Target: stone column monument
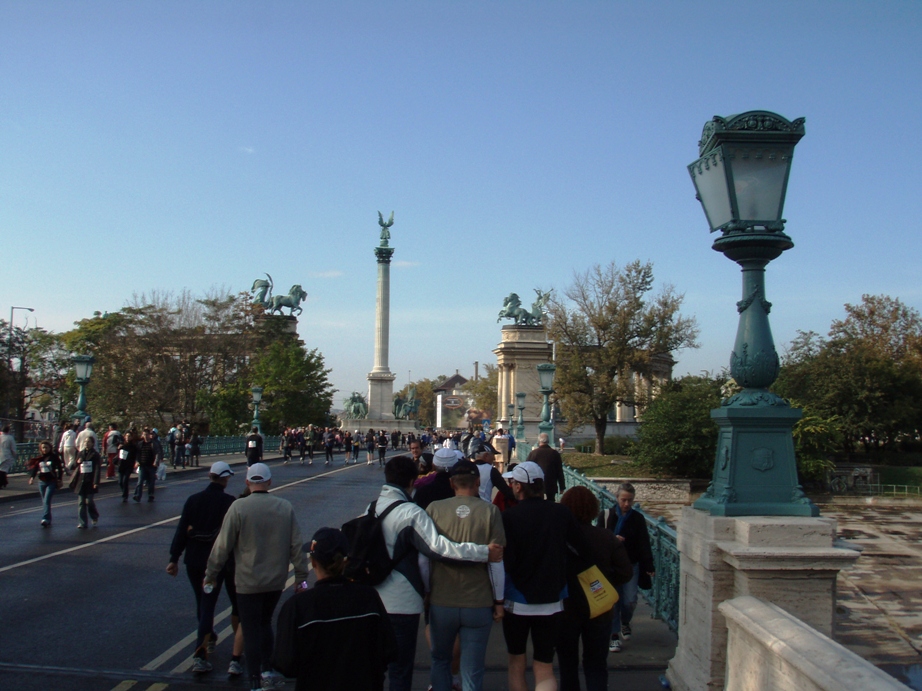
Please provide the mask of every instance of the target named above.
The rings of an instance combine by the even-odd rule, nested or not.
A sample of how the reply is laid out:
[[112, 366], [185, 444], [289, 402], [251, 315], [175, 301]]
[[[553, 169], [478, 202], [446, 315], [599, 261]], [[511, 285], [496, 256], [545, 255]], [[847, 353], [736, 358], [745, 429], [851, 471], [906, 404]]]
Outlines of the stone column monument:
[[380, 245], [374, 249], [378, 270], [377, 277], [374, 365], [372, 370], [367, 376], [369, 384], [368, 407], [368, 420], [387, 421], [396, 419], [393, 413], [393, 385], [396, 375], [388, 369], [389, 328], [390, 276], [389, 270], [394, 248], [389, 247], [390, 234], [389, 229], [393, 224], [393, 211], [387, 223], [379, 211], [379, 224], [381, 228]]

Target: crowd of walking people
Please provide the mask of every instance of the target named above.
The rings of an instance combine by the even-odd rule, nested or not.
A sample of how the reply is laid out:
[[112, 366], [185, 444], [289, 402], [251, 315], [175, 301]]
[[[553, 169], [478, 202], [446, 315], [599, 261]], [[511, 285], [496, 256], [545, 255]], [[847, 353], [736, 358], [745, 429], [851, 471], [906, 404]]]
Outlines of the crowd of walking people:
[[[433, 691], [482, 690], [487, 646], [495, 624], [500, 622], [508, 656], [508, 689], [526, 690], [526, 648], [531, 641], [534, 689], [548, 691], [559, 688], [553, 665], [557, 658], [560, 690], [579, 691], [581, 666], [588, 691], [608, 689], [608, 654], [620, 652], [632, 635], [631, 622], [639, 587], [648, 587], [655, 573], [644, 517], [633, 509], [634, 487], [622, 484], [614, 507], [601, 512], [597, 499], [585, 486], [565, 490], [561, 457], [544, 434], [526, 462], [510, 464], [496, 446], [508, 449], [501, 429], [492, 436], [431, 431], [407, 434], [370, 429], [365, 432], [310, 426], [285, 430], [280, 443], [283, 463], [312, 461], [322, 447], [326, 466], [341, 452], [344, 464], [356, 464], [364, 446], [367, 466], [383, 468], [384, 485], [363, 516], [341, 527], [320, 527], [306, 547], [292, 504], [269, 491], [273, 474], [264, 460], [264, 438], [255, 426], [245, 440], [246, 491], [237, 499], [225, 491], [234, 471], [224, 460], [211, 465], [207, 488], [188, 497], [175, 533], [166, 572], [176, 577], [182, 558], [195, 597], [197, 628], [191, 671], [203, 675], [213, 671], [215, 607], [223, 587], [231, 603], [234, 640], [228, 675], [248, 677], [250, 690], [281, 687], [285, 677], [296, 678], [296, 689], [384, 689], [410, 691], [421, 618], [431, 656], [430, 687]], [[180, 424], [168, 432], [164, 445], [156, 428], [130, 429], [123, 435], [111, 424], [99, 444], [92, 423], [65, 429], [56, 446], [44, 440], [28, 465], [30, 485], [37, 479], [43, 503], [42, 526], [51, 525], [51, 499], [67, 477], [78, 499], [78, 529], [96, 525], [100, 516], [94, 500], [103, 473], [118, 479], [123, 501], [140, 502], [146, 485], [149, 503], [154, 501], [158, 469], [198, 462], [196, 433]], [[275, 636], [273, 619], [292, 565], [296, 592], [281, 608]], [[133, 495], [129, 485], [133, 471], [139, 475]], [[314, 587], [308, 587], [308, 570], [316, 575]]]
[[[363, 516], [339, 528], [326, 526], [316, 531], [303, 552], [300, 525], [289, 502], [269, 493], [272, 471], [263, 461], [258, 429], [247, 437], [246, 498], [234, 500], [223, 491], [233, 471], [222, 461], [213, 465], [208, 489], [189, 497], [174, 538], [167, 572], [175, 576], [183, 550], [200, 617], [192, 671], [210, 673], [214, 603], [223, 584], [232, 604], [235, 641], [228, 674], [248, 674], [251, 689], [280, 687], [285, 677], [296, 679], [296, 689], [384, 689], [408, 691], [412, 685], [421, 617], [431, 655], [430, 688], [435, 691], [482, 690], [487, 646], [495, 623], [500, 621], [508, 655], [508, 689], [526, 690], [526, 648], [530, 639], [533, 650], [532, 669], [536, 690], [558, 689], [553, 664], [557, 657], [561, 690], [579, 691], [581, 665], [588, 691], [608, 689], [607, 655], [629, 637], [639, 575], [653, 577], [652, 557], [643, 517], [632, 511], [634, 487], [620, 486], [617, 506], [601, 512], [596, 497], [585, 487], [573, 487], [554, 500], [563, 483], [558, 457], [544, 449], [549, 440], [542, 438], [532, 460], [497, 470], [497, 452], [488, 439], [459, 439], [435, 434], [398, 436], [396, 446], [407, 450], [383, 462], [384, 485]], [[356, 433], [322, 428], [290, 430], [281, 443], [300, 453], [300, 435], [306, 432], [323, 447], [341, 442], [345, 463], [351, 463]], [[292, 565], [296, 593], [281, 608], [275, 633], [271, 623]], [[371, 429], [360, 436], [373, 463], [381, 435], [391, 448], [391, 436]], [[597, 611], [599, 582], [610, 591], [601, 611]], [[598, 574], [588, 597], [581, 578], [587, 573]], [[314, 570], [316, 583], [308, 588], [308, 570]]]

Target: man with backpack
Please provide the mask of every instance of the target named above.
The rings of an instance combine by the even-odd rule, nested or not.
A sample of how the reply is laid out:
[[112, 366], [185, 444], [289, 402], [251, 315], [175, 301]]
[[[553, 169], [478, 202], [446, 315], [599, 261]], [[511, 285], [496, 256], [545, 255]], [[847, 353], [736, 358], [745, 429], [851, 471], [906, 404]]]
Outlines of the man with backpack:
[[[420, 615], [423, 611], [424, 581], [417, 558], [420, 553], [432, 559], [448, 559], [483, 563], [502, 560], [503, 547], [495, 542], [488, 545], [469, 543], [456, 543], [439, 534], [435, 524], [422, 508], [410, 501], [418, 471], [416, 464], [409, 455], [393, 457], [385, 464], [384, 471], [386, 483], [364, 517], [352, 521], [343, 526], [351, 545], [347, 573], [349, 577], [375, 586], [388, 614], [397, 638], [398, 658], [388, 666], [389, 691], [409, 691], [411, 687]], [[386, 549], [382, 557], [381, 541]]]

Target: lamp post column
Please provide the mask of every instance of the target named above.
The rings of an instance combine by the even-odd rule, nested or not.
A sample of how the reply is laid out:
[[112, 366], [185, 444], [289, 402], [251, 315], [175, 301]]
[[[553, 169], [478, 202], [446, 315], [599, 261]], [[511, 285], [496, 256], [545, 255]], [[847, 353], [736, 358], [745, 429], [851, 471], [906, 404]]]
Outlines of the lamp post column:
[[252, 387], [251, 392], [253, 397], [254, 409], [254, 417], [252, 421], [252, 426], [257, 428], [259, 434], [262, 434], [260, 417], [259, 414], [259, 408], [263, 391], [263, 387]]
[[518, 392], [514, 395], [516, 396], [518, 412], [518, 417], [515, 435], [517, 441], [525, 441], [525, 428], [524, 415], [526, 392]]

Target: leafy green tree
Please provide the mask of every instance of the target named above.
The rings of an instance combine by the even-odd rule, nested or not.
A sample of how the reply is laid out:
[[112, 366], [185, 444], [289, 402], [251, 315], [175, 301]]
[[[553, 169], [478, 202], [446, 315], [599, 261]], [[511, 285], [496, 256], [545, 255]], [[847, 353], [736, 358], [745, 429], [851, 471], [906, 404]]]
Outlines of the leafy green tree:
[[842, 435], [842, 446], [850, 451], [862, 446], [867, 451], [890, 448], [902, 438], [915, 436], [922, 425], [922, 321], [918, 312], [889, 297], [864, 295], [860, 305], [846, 305], [846, 319], [833, 322], [828, 338], [824, 339], [813, 332], [801, 332], [790, 346], [774, 389], [781, 395], [798, 401], [821, 419], [836, 420]]
[[263, 387], [263, 396], [260, 413], [264, 430], [279, 431], [285, 426], [321, 425], [326, 423], [336, 391], [328, 381], [330, 370], [325, 368], [323, 357], [316, 349], [307, 350], [293, 337], [277, 339], [256, 356], [252, 364], [253, 382]]
[[636, 260], [619, 269], [614, 262], [605, 266], [597, 265], [583, 273], [575, 275], [573, 283], [564, 293], [564, 300], [554, 293], [548, 304], [548, 337], [556, 343], [557, 367], [554, 387], [563, 414], [571, 425], [594, 424], [596, 438], [596, 454], [601, 454], [609, 415], [617, 403], [644, 407], [647, 402], [635, 389], [634, 374], [651, 377], [654, 357], [669, 354], [684, 348], [697, 347], [697, 326], [694, 318], [680, 315], [683, 297], [668, 285], [652, 296], [654, 280], [652, 264]]
[[631, 451], [636, 460], [662, 472], [687, 477], [710, 477], [716, 451], [718, 428], [710, 416], [710, 411], [721, 406], [721, 388], [726, 380], [711, 375], [681, 377], [666, 384], [648, 406], [635, 443]]
[[498, 390], [499, 372], [497, 366], [490, 364], [486, 364], [482, 376], [475, 380], [471, 379], [462, 387], [462, 391], [473, 400], [473, 407], [483, 411], [487, 419], [496, 419], [496, 406], [498, 398]]

